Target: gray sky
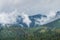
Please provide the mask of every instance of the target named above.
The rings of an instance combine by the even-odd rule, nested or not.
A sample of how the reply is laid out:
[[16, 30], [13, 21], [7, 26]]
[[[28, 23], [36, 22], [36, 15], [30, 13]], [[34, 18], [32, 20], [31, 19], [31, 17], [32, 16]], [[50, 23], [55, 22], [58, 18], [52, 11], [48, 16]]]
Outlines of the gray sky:
[[13, 12], [14, 10], [18, 10], [20, 12], [24, 12], [30, 15], [33, 15], [38, 13], [45, 14], [49, 13], [51, 11], [60, 11], [60, 0], [0, 0], [0, 12]]

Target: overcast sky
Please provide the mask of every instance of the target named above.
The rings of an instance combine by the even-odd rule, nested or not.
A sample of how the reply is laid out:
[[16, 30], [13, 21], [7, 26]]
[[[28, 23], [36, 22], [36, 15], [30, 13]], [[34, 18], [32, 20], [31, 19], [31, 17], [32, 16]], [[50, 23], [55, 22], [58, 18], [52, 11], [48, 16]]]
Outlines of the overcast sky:
[[[37, 13], [46, 14], [50, 12], [51, 11], [60, 11], [60, 0], [0, 0], [0, 13], [3, 12], [9, 12], [7, 13], [12, 12], [15, 10], [18, 10], [19, 12], [24, 12], [30, 15], [37, 14]], [[22, 13], [20, 13], [20, 14], [21, 14]]]

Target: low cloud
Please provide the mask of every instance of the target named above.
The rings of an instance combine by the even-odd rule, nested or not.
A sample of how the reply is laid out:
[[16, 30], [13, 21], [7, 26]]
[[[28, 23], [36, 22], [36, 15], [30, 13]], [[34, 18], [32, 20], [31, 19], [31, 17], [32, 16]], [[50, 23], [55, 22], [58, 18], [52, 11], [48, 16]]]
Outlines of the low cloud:
[[[55, 16], [55, 14], [53, 13], [60, 10], [60, 0], [0, 0], [0, 23], [3, 23], [3, 24], [14, 23], [16, 22], [16, 18], [18, 16], [18, 14], [20, 15], [20, 14], [22, 14], [22, 12], [24, 12], [25, 11], [26, 13], [24, 14], [33, 15], [40, 13], [40, 14], [48, 14], [48, 17], [50, 17], [50, 16]], [[30, 20], [28, 19], [28, 16], [26, 17], [27, 19], [26, 20], [28, 20], [29, 23], [30, 23]], [[50, 13], [50, 14], [48, 14], [50, 11], [55, 11]], [[17, 12], [15, 10], [17, 10]], [[25, 20], [24, 22], [26, 22]], [[51, 15], [50, 14], [51, 14]], [[28, 24], [28, 23], [27, 24]]]

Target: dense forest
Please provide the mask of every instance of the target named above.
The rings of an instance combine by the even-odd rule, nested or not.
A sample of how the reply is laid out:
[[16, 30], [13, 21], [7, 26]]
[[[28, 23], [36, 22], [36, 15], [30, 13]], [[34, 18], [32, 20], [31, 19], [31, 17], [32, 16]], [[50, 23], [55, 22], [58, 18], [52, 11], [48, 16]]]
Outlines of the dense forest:
[[7, 27], [8, 26], [4, 27], [1, 27], [0, 30], [0, 40], [60, 40], [60, 20], [57, 20], [53, 22], [42, 26], [30, 28], [26, 28], [22, 27], [24, 28], [18, 26], [17, 28], [17, 26], [13, 26]]
[[24, 28], [14, 27], [6, 28], [8, 27], [1, 29], [0, 32], [0, 40], [60, 40], [60, 30], [59, 32], [60, 28], [59, 30], [54, 29], [56, 30], [49, 29], [45, 27], [39, 28]]

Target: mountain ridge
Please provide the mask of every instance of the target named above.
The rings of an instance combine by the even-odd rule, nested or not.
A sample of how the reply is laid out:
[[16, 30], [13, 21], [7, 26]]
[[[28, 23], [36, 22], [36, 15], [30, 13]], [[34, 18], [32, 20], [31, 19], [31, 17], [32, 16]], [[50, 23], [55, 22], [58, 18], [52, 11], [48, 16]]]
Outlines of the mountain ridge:
[[[41, 15], [41, 14], [36, 14], [36, 15], [29, 16], [27, 14], [23, 13], [21, 15], [19, 15], [16, 17], [16, 23], [10, 25], [17, 25], [22, 27], [36, 27], [36, 26], [40, 26], [41, 25], [47, 24], [54, 21], [60, 19], [60, 11], [59, 11], [53, 14], [53, 15], [52, 15], [52, 12], [51, 15]], [[9, 24], [5, 24], [5, 25], [9, 25]], [[51, 15], [52, 15], [52, 16]]]

